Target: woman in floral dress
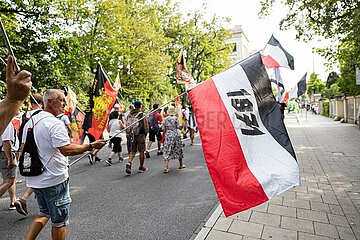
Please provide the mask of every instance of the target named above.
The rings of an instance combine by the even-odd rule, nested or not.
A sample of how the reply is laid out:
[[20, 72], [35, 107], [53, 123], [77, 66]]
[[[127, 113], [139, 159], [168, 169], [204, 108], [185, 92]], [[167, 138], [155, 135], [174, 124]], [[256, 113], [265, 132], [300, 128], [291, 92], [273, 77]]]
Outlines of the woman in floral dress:
[[183, 127], [182, 126], [179, 121], [178, 117], [175, 116], [175, 109], [172, 105], [168, 110], [168, 117], [166, 117], [163, 121], [163, 129], [165, 133], [165, 139], [163, 147], [164, 167], [164, 173], [168, 173], [169, 171], [168, 164], [170, 159], [178, 159], [179, 161], [179, 169], [182, 169], [186, 167], [183, 163], [183, 151], [182, 147], [181, 136], [178, 130], [179, 130]]

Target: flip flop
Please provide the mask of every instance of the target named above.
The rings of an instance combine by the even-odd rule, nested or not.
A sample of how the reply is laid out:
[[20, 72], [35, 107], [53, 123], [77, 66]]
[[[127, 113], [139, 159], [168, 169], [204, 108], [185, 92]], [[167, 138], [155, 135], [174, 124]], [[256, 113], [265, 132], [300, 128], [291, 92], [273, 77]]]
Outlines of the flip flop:
[[164, 169], [164, 171], [162, 172], [166, 173], [164, 174], [169, 173], [169, 169]]

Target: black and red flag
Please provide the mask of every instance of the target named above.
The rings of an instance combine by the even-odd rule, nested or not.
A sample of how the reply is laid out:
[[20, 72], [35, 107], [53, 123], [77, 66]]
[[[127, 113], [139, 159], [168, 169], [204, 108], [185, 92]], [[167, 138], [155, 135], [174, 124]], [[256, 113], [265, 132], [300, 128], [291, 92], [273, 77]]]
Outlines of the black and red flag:
[[100, 63], [99, 63], [95, 74], [95, 78], [91, 88], [90, 89], [90, 97], [89, 104], [85, 112], [86, 113], [84, 123], [83, 129], [95, 137], [95, 139], [99, 139], [106, 126], [109, 115], [112, 108], [115, 102], [118, 93], [117, 89], [114, 89], [109, 80]]

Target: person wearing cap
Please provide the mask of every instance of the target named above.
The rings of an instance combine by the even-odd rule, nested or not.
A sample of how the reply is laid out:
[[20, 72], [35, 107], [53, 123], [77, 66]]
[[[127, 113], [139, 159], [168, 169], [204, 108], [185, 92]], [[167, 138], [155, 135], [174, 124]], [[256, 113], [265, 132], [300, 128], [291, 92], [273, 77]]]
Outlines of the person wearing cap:
[[178, 130], [182, 129], [182, 125], [180, 123], [179, 118], [175, 116], [175, 107], [170, 106], [168, 110], [169, 116], [163, 120], [163, 130], [165, 133], [165, 139], [163, 148], [164, 166], [164, 173], [169, 173], [168, 163], [169, 165], [169, 160], [174, 159], [179, 159], [179, 169], [185, 168], [185, 165], [183, 163], [183, 151], [181, 139], [181, 135]]
[[[115, 116], [117, 114], [114, 112], [120, 113], [121, 112], [120, 109], [120, 105], [117, 103], [115, 103], [113, 107], [114, 110], [111, 112], [109, 117], [110, 117], [110, 115], [113, 119]], [[111, 116], [111, 115], [111, 114], [115, 114], [114, 116]]]
[[[144, 153], [146, 149], [145, 142], [146, 136], [149, 130], [147, 118], [145, 114], [140, 110], [143, 104], [139, 101], [136, 101], [134, 104], [135, 109], [131, 110], [126, 121], [128, 129], [129, 129], [138, 122], [139, 124], [139, 132], [131, 137], [132, 140], [128, 163], [126, 165], [126, 172], [129, 176], [131, 174], [132, 166], [132, 162], [134, 158], [137, 151], [139, 151], [139, 155], [140, 165], [137, 173], [142, 173], [149, 169], [144, 165], [145, 159], [145, 155]], [[135, 117], [135, 122], [134, 120]]]

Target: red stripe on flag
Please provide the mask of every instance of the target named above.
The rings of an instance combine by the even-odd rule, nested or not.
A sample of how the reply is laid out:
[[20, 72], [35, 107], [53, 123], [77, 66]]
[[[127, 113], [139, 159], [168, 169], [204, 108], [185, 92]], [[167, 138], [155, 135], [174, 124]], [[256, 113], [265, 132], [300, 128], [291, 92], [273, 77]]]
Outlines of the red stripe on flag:
[[200, 135], [204, 154], [208, 168], [223, 209], [226, 216], [231, 215], [258, 205], [268, 200], [268, 199], [261, 185], [249, 169], [236, 132], [226, 108], [212, 79], [210, 79], [190, 91], [189, 94], [195, 113], [198, 126], [200, 131]]
[[264, 65], [268, 68], [277, 68], [281, 67], [280, 64], [269, 55], [266, 56], [262, 55], [261, 56], [262, 60]]

